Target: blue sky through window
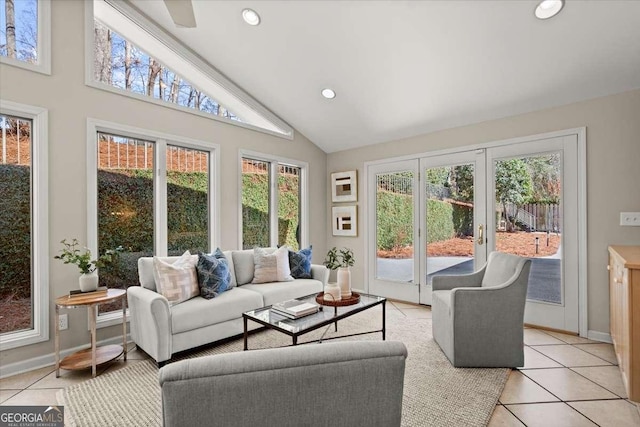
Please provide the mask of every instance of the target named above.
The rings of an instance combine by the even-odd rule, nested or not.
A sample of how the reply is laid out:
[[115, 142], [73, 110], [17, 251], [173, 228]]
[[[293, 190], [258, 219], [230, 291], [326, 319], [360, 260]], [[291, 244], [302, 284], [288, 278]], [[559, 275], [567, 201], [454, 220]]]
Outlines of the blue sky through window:
[[[37, 46], [38, 34], [38, 13], [37, 0], [14, 0], [15, 29], [16, 37], [16, 59], [27, 62], [36, 63], [38, 58]], [[7, 33], [6, 0], [0, 0], [0, 55], [7, 57]]]

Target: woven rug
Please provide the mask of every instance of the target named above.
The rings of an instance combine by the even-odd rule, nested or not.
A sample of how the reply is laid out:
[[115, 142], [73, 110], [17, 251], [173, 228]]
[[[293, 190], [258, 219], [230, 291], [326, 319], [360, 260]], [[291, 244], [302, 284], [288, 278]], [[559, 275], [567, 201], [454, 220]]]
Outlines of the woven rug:
[[[411, 319], [394, 310], [387, 310], [387, 339], [405, 342], [408, 350], [404, 388], [402, 426], [486, 426], [503, 388], [509, 373], [509, 369], [485, 369], [453, 368], [431, 336], [431, 319]], [[59, 403], [65, 406], [66, 425], [74, 426], [162, 426], [160, 389], [157, 378], [158, 370], [154, 362], [146, 360], [67, 388], [58, 394]], [[374, 308], [341, 321], [337, 335], [379, 329], [381, 320], [380, 308]], [[274, 347], [291, 344], [290, 338], [275, 331], [262, 331], [249, 336], [249, 349]], [[238, 351], [242, 351], [242, 338], [178, 356], [175, 360]], [[301, 342], [311, 341], [322, 336], [336, 336], [334, 329], [320, 329], [302, 337]], [[362, 340], [380, 340], [380, 333], [347, 338]]]

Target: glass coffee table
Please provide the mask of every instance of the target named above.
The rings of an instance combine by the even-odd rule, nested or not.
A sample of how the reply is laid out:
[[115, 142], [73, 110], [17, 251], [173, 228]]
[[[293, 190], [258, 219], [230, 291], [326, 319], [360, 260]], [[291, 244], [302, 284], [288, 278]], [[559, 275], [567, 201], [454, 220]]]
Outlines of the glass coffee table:
[[[292, 342], [294, 346], [298, 344], [298, 337], [315, 330], [329, 325], [334, 324], [336, 332], [339, 321], [376, 306], [382, 305], [382, 329], [319, 339], [318, 341], [382, 332], [382, 340], [386, 340], [386, 298], [365, 294], [360, 294], [360, 301], [353, 305], [333, 307], [320, 305], [320, 311], [314, 314], [295, 319], [291, 319], [272, 310], [270, 306], [265, 307], [243, 313], [244, 335], [244, 350], [248, 350], [248, 320], [254, 321], [266, 327], [280, 332], [292, 337]], [[316, 304], [316, 292], [314, 294], [299, 298], [297, 300]]]

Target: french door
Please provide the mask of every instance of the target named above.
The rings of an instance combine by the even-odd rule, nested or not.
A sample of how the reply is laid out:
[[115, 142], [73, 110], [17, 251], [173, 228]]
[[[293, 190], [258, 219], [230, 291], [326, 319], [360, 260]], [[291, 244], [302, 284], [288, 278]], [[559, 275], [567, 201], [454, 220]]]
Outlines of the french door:
[[371, 293], [414, 303], [431, 304], [432, 280], [434, 276], [472, 273], [484, 264], [490, 251], [496, 250], [532, 258], [532, 265], [525, 314], [526, 323], [578, 333], [578, 172], [577, 135], [519, 143], [498, 145], [481, 149], [386, 163], [368, 165], [366, 171], [368, 198], [368, 284]]

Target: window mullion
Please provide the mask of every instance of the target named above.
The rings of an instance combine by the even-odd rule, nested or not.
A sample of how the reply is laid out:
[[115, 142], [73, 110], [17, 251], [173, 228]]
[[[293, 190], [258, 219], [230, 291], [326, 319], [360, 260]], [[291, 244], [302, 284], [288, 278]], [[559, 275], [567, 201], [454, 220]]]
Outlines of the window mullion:
[[270, 246], [275, 247], [279, 244], [278, 223], [278, 162], [270, 162], [269, 185], [269, 210], [270, 232]]
[[154, 218], [155, 222], [154, 239], [154, 253], [158, 256], [167, 256], [168, 250], [167, 196], [167, 142], [163, 139], [159, 139], [155, 141], [156, 146], [154, 164]]

